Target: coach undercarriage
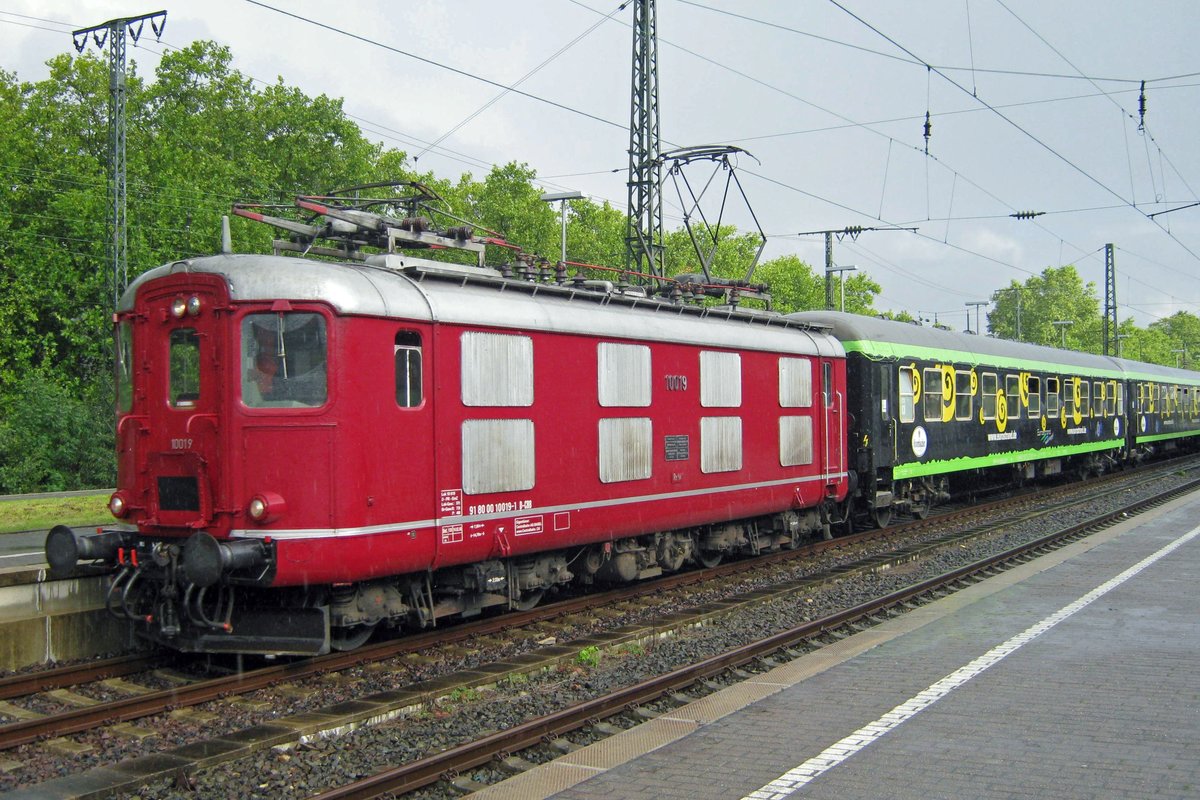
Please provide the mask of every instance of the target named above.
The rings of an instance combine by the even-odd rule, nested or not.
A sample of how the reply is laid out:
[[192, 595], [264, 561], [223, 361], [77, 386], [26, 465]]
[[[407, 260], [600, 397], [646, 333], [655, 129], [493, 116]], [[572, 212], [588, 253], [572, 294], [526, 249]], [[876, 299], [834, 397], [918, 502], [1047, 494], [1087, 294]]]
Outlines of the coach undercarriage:
[[474, 617], [488, 610], [529, 610], [549, 594], [572, 587], [612, 585], [647, 579], [695, 565], [712, 568], [728, 557], [753, 555], [796, 546], [813, 537], [827, 536], [841, 515], [830, 505], [753, 519], [651, 534], [525, 556], [489, 560], [427, 572], [346, 584], [271, 589], [254, 580], [268, 574], [273, 556], [260, 549], [236, 554], [243, 566], [202, 587], [188, 577], [194, 573], [170, 560], [169, 553], [187, 551], [173, 543], [122, 540], [121, 553], [164, 552], [160, 560], [123, 558], [106, 598], [110, 613], [133, 622], [140, 635], [180, 651], [303, 655], [358, 648], [381, 626], [410, 630], [429, 629], [448, 619]]

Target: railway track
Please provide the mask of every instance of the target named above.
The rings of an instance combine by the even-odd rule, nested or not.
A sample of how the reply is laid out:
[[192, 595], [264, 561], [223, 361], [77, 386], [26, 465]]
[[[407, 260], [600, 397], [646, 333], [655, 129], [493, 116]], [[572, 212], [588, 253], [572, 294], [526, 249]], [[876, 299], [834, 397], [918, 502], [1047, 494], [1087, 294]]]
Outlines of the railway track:
[[[458, 776], [480, 766], [535, 747], [605, 719], [695, 688], [710, 678], [767, 659], [773, 663], [792, 660], [797, 654], [794, 649], [820, 636], [861, 630], [915, 605], [937, 599], [1014, 566], [1029, 561], [1151, 507], [1200, 488], [1200, 479], [1170, 490], [982, 560], [917, 583], [896, 592], [792, 628], [654, 678], [430, 756], [318, 794], [315, 800], [368, 800], [381, 797], [395, 797]], [[453, 795], [469, 784], [460, 783], [447, 793]]]
[[[0, 750], [11, 750], [38, 740], [88, 731], [96, 725], [160, 715], [167, 711], [231, 698], [277, 684], [290, 683], [424, 651], [436, 645], [450, 647], [482, 637], [499, 636], [559, 620], [599, 613], [595, 610], [663, 595], [686, 585], [711, 586], [716, 580], [732, 580], [749, 571], [769, 570], [797, 558], [808, 559], [820, 552], [836, 549], [849, 551], [860, 545], [881, 547], [881, 541], [902, 539], [935, 525], [961, 525], [996, 515], [1009, 523], [1021, 516], [1012, 508], [1036, 502], [1045, 514], [1084, 500], [1067, 500], [1070, 486], [1024, 498], [997, 501], [957, 513], [954, 518], [940, 517], [814, 544], [797, 550], [772, 554], [764, 559], [735, 563], [610, 592], [570, 600], [526, 612], [365, 647], [357, 651], [267, 667], [236, 675], [209, 679], [35, 719], [21, 720], [0, 727]], [[979, 522], [962, 531], [930, 538], [896, 553], [877, 552], [824, 576], [812, 576], [787, 587], [786, 592], [804, 592], [820, 582], [842, 578], [849, 569], [878, 570], [921, 557], [918, 551], [941, 548], [966, 536], [985, 536], [992, 528]], [[45, 691], [45, 686], [62, 687], [81, 679], [58, 672], [22, 678], [30, 691]], [[136, 660], [99, 665], [100, 674], [110, 678], [120, 669], [126, 676], [137, 672]], [[4, 698], [21, 697], [16, 678], [0, 682]], [[1085, 485], [1088, 496], [1111, 491], [1108, 482], [1095, 481]], [[1142, 475], [1136, 480], [1142, 484], [1160, 481], [1161, 471]], [[671, 624], [655, 623], [656, 635], [666, 635]], [[695, 616], [689, 621], [677, 620], [681, 626], [706, 624]], [[726, 606], [756, 601], [752, 598], [725, 602]], [[440, 688], [447, 695], [457, 690], [448, 684]], [[1179, 465], [1162, 467], [1164, 471], [1178, 471]], [[770, 583], [769, 573], [758, 582]], [[713, 614], [727, 613], [727, 608], [719, 608]], [[759, 599], [771, 594], [759, 590]], [[1061, 498], [1047, 505], [1051, 497]]]

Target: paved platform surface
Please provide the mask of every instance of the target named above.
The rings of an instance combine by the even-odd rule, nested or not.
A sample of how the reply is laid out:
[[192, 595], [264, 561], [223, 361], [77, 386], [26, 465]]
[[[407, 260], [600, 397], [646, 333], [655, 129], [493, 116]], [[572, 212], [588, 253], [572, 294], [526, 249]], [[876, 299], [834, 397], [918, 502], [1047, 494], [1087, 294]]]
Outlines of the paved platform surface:
[[676, 711], [661, 718], [471, 796], [480, 800], [553, 797], [566, 799], [847, 798], [1200, 798], [1200, 495], [1193, 495], [1031, 563]]
[[44, 544], [46, 537], [46, 532], [27, 532], [23, 533], [0, 534], [0, 568], [33, 566], [45, 564]]

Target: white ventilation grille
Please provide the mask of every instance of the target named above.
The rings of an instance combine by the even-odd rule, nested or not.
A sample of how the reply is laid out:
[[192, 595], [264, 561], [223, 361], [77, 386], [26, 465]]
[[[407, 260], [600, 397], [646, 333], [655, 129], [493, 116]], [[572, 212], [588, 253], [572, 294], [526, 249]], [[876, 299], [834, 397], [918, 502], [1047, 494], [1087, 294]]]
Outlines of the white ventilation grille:
[[533, 405], [533, 351], [532, 340], [525, 336], [472, 332], [464, 332], [461, 338], [461, 367], [462, 401], [465, 406], [527, 407]]
[[780, 464], [784, 467], [812, 464], [813, 460], [813, 423], [811, 417], [789, 416], [779, 418], [780, 442]]
[[648, 407], [651, 403], [651, 357], [650, 348], [646, 346], [603, 342], [598, 344], [598, 396], [601, 407]]
[[653, 445], [652, 424], [650, 418], [606, 418], [599, 421], [599, 466], [601, 482], [610, 483], [651, 478]]
[[735, 471], [742, 469], [742, 421], [740, 417], [703, 417], [701, 421], [701, 468], [703, 473], [711, 473]]
[[526, 419], [509, 420], [466, 420], [462, 426], [462, 477], [463, 491], [467, 494], [482, 494], [498, 492], [524, 491], [533, 488], [535, 481], [535, 446], [533, 421]]

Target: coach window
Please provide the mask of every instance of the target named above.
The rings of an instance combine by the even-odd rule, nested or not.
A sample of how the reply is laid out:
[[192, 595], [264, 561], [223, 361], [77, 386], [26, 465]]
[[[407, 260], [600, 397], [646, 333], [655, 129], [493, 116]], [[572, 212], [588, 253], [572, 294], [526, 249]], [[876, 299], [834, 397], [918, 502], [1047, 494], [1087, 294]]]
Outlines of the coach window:
[[172, 329], [169, 338], [169, 397], [171, 406], [179, 408], [193, 408], [200, 396], [200, 339], [196, 330], [191, 328]]
[[915, 421], [914, 378], [915, 369], [907, 367], [901, 367], [898, 372], [899, 388], [899, 422], [904, 423], [910, 423]]
[[1036, 418], [1040, 417], [1041, 411], [1040, 383], [1040, 378], [1032, 375], [1027, 377], [1028, 407], [1028, 418]]
[[[960, 370], [955, 372], [955, 419], [961, 421], [972, 420], [974, 415], [973, 407], [974, 399], [971, 382], [971, 372], [967, 370]], [[996, 377], [993, 375], [993, 382]], [[993, 389], [993, 398], [995, 393]]]
[[1075, 389], [1077, 384], [1074, 379], [1068, 378], [1063, 381], [1063, 405], [1067, 414], [1070, 415], [1074, 413], [1076, 398], [1076, 394]]
[[401, 331], [396, 334], [394, 349], [396, 399], [398, 406], [410, 408], [422, 405], [422, 355], [420, 334], [414, 331]]
[[1118, 413], [1116, 409], [1117, 405], [1117, 381], [1111, 380], [1105, 384], [1105, 415], [1110, 416]]
[[1116, 416], [1125, 416], [1125, 384], [1122, 382], [1117, 382], [1114, 395], [1115, 399]]
[[248, 315], [243, 318], [241, 351], [242, 371], [242, 399], [246, 406], [260, 408], [314, 407], [323, 405], [327, 397], [326, 370], [327, 344], [325, 319], [318, 313], [280, 312]]
[[1110, 402], [1105, 382], [1101, 381], [1094, 381], [1092, 386], [1093, 406], [1096, 416], [1111, 415], [1111, 411]]
[[995, 419], [997, 412], [998, 376], [993, 373], [983, 373], [981, 377], [983, 419]]
[[940, 421], [942, 417], [942, 384], [943, 378], [941, 369], [927, 369], [923, 370], [923, 415], [926, 422]]
[[1089, 382], [1085, 380], [1081, 380], [1079, 386], [1079, 404], [1080, 412], [1083, 417], [1089, 416], [1091, 407], [1090, 404], [1090, 387]]
[[1007, 416], [1010, 418], [1018, 417], [1020, 413], [1020, 391], [1021, 375], [1007, 375], [1005, 378], [1005, 393], [1007, 404]]
[[1048, 417], [1053, 418], [1059, 416], [1060, 406], [1060, 379], [1057, 377], [1048, 377], [1046, 380], [1046, 413]]

